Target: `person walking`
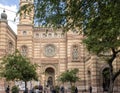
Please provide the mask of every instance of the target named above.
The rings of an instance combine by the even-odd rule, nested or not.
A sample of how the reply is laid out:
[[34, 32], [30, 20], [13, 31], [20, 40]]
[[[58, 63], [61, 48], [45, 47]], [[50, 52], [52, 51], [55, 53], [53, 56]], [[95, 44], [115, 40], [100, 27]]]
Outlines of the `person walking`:
[[92, 87], [90, 85], [89, 89], [90, 93], [92, 93]]
[[78, 89], [79, 88], [75, 87], [75, 93], [78, 93]]
[[39, 85], [39, 92], [42, 93], [43, 89], [43, 86], [41, 85]]
[[46, 85], [44, 89], [44, 93], [49, 93], [48, 90], [48, 86]]
[[10, 89], [9, 84], [6, 89], [6, 93], [10, 93]]
[[53, 86], [51, 91], [52, 93], [56, 93], [56, 90], [54, 86]]
[[64, 86], [61, 86], [60, 91], [62, 92], [60, 93], [64, 93]]

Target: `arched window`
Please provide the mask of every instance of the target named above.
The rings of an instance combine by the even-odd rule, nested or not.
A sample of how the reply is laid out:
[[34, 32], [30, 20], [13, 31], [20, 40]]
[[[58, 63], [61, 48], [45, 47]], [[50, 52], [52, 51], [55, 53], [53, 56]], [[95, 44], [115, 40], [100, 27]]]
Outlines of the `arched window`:
[[75, 61], [79, 61], [79, 50], [77, 45], [74, 45], [72, 48], [72, 60]]
[[23, 56], [27, 56], [27, 52], [28, 52], [27, 46], [22, 46], [21, 49], [21, 53]]
[[8, 53], [11, 53], [9, 54], [13, 53], [13, 44], [10, 40], [8, 43]]
[[65, 36], [64, 33], [61, 33], [61, 38], [63, 38]]
[[109, 68], [105, 68], [102, 72], [103, 80], [103, 91], [108, 91], [110, 79], [109, 76]]
[[47, 37], [48, 36], [44, 33], [42, 34], [43, 38]]
[[39, 38], [39, 33], [36, 33], [35, 36], [37, 38]]
[[58, 34], [56, 33], [54, 33], [54, 37], [57, 37]]
[[27, 32], [25, 31], [23, 31], [23, 35], [27, 35]]
[[49, 32], [48, 37], [52, 37], [52, 34], [50, 33]]
[[74, 34], [78, 34], [79, 31], [74, 29], [73, 32]]

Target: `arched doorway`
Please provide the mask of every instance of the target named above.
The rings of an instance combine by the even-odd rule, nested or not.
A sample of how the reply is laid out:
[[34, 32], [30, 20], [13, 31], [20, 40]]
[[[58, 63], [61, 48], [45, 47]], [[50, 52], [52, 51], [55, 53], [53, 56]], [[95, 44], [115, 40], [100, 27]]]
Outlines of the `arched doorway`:
[[107, 67], [108, 68], [104, 68], [102, 72], [103, 80], [103, 86], [102, 84], [103, 88], [103, 91], [108, 91], [110, 79], [109, 78], [109, 68]]
[[46, 67], [45, 73], [45, 77], [46, 85], [49, 87], [53, 86], [55, 82], [55, 71], [52, 67], [48, 67], [47, 69]]

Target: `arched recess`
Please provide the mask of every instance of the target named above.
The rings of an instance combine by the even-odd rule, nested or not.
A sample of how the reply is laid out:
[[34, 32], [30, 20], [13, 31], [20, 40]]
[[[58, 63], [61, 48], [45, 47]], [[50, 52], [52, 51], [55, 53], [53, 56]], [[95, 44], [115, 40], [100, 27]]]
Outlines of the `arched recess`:
[[109, 68], [107, 67], [105, 68], [104, 68], [102, 72], [103, 80], [103, 91], [108, 91], [110, 78], [109, 77]]
[[45, 70], [45, 84], [49, 87], [56, 85], [55, 84], [55, 69], [52, 67], [47, 67]]
[[109, 79], [110, 81], [109, 76], [109, 66], [108, 65], [104, 65], [104, 67], [102, 67], [101, 72], [101, 84], [103, 91], [108, 91], [109, 85]]
[[12, 41], [10, 39], [8, 42], [8, 52], [9, 54], [13, 53], [14, 49], [14, 46]]
[[21, 50], [20, 48], [21, 53], [23, 56], [27, 56], [28, 52], [28, 47], [25, 45], [21, 46]]

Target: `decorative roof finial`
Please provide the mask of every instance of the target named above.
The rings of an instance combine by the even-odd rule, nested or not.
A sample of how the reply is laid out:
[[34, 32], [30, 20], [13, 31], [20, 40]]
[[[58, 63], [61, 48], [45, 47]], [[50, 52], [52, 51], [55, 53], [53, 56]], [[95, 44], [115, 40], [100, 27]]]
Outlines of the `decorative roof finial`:
[[4, 8], [3, 13], [1, 13], [1, 19], [7, 20], [7, 13], [6, 15], [5, 10]]

